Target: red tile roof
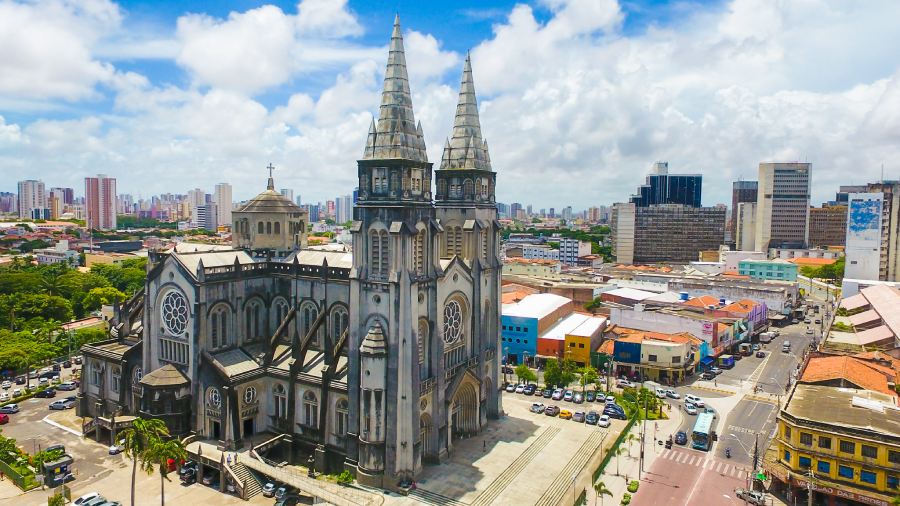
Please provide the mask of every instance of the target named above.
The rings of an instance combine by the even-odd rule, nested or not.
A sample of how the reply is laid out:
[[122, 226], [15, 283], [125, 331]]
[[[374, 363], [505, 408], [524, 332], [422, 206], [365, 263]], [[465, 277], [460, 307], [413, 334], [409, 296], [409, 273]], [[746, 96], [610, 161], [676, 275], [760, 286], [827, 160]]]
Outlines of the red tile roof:
[[749, 313], [755, 307], [759, 305], [753, 301], [746, 299], [741, 301], [735, 302], [726, 306], [722, 308], [722, 310], [731, 312], [740, 313]]
[[817, 258], [803, 257], [798, 257], [796, 258], [788, 259], [788, 262], [794, 263], [799, 265], [812, 266], [818, 266], [829, 265], [833, 264], [838, 260], [834, 259]]
[[812, 357], [808, 363], [800, 380], [807, 383], [816, 383], [838, 379], [844, 379], [860, 388], [879, 392], [897, 397], [896, 393], [888, 385], [888, 376], [892, 375], [894, 371], [887, 372], [885, 368], [848, 356]]
[[691, 299], [684, 303], [684, 305], [687, 305], [705, 308], [709, 306], [718, 306], [720, 302], [720, 299], [710, 296], [705, 295]]
[[610, 355], [614, 354], [614, 346], [615, 340], [605, 340], [598, 350], [599, 353], [604, 353]]

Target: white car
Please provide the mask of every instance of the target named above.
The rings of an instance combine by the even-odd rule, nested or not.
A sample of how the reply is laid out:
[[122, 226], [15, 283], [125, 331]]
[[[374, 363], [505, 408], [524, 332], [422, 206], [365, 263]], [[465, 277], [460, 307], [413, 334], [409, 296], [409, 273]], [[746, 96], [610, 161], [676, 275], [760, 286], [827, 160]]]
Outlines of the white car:
[[37, 388], [37, 384], [33, 383], [29, 383], [28, 385], [28, 389], [32, 390], [36, 390]]
[[273, 497], [275, 493], [276, 488], [276, 484], [273, 482], [269, 482], [262, 488], [262, 493], [264, 497]]
[[524, 390], [525, 386], [523, 385], [519, 385], [515, 387], [515, 393], [520, 394], [524, 393]]
[[11, 400], [11, 397], [9, 393], [7, 392], [2, 392], [4, 393], [0, 393], [0, 402], [3, 402]]
[[688, 414], [693, 415], [697, 415], [697, 408], [696, 408], [691, 404], [687, 403], [683, 405], [684, 409]]
[[99, 493], [95, 492], [91, 492], [91, 493], [84, 495], [80, 497], [73, 502], [74, 506], [79, 506], [95, 498], [99, 497]]
[[666, 390], [666, 396], [670, 398], [676, 399], [680, 399], [681, 398], [680, 394], [679, 394], [673, 390]]
[[696, 407], [705, 407], [704, 402], [698, 397], [687, 393], [684, 397], [685, 402], [693, 405]]
[[609, 416], [604, 414], [605, 415], [601, 415], [597, 423], [598, 427], [609, 427], [611, 423], [610, 418]]
[[11, 388], [12, 385], [10, 381], [6, 380], [8, 381], [3, 381], [2, 385], [0, 385], [3, 389], [7, 389]]
[[635, 384], [627, 380], [623, 379], [618, 379], [616, 382], [616, 386], [620, 388], [635, 388]]
[[806, 334], [813, 334], [814, 332], [812, 328], [807, 327], [806, 332]]
[[655, 388], [655, 393], [658, 398], [666, 398], [666, 392], [664, 389], [658, 388], [656, 390]]
[[109, 449], [109, 454], [111, 455], [115, 455], [124, 451], [125, 449], [124, 441], [119, 441], [119, 444], [110, 446]]
[[506, 388], [506, 392], [511, 393], [512, 393], [515, 391], [516, 385], [515, 385], [512, 383], [510, 383]]

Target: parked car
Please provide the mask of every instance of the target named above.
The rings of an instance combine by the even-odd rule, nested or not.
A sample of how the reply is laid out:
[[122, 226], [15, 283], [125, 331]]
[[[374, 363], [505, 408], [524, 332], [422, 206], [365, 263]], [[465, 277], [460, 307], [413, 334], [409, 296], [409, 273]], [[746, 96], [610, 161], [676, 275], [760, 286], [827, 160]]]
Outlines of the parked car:
[[0, 424], [5, 424], [9, 422], [9, 416], [5, 414], [0, 414]]
[[571, 390], [566, 390], [564, 394], [563, 399], [565, 401], [571, 402], [572, 401], [574, 396], [574, 392]]
[[67, 359], [64, 363], [63, 361], [63, 367], [66, 368], [71, 368], [72, 366], [72, 361], [68, 360]]
[[713, 380], [717, 377], [714, 373], [710, 372], [705, 372], [701, 374], [701, 379], [706, 380]]
[[689, 403], [685, 403], [683, 406], [684, 411], [688, 413], [690, 415], [697, 415], [697, 408], [693, 406], [693, 405]]
[[516, 385], [513, 383], [509, 383], [506, 388], [506, 392], [510, 393], [514, 393], [516, 389]]
[[600, 417], [596, 412], [592, 411], [588, 413], [587, 414], [585, 418], [585, 423], [589, 424], [590, 425], [596, 425]]
[[58, 385], [56, 388], [57, 390], [68, 391], [76, 390], [77, 388], [76, 384], [75, 383], [71, 381], [67, 381]]
[[803, 320], [805, 324], [810, 324], [811, 322], [810, 318], [806, 317], [808, 318], [804, 318], [804, 320]]
[[92, 499], [88, 500], [83, 503], [82, 502], [82, 506], [97, 506], [108, 502], [106, 499], [101, 496], [99, 496]]
[[539, 397], [543, 396], [544, 391], [545, 390], [539, 387], [536, 387], [534, 391], [534, 395]]
[[712, 414], [715, 420], [716, 417], [717, 419], [717, 413], [711, 408], [707, 406], [707, 407], [703, 408], [705, 409], [705, 413]]
[[300, 501], [300, 497], [296, 495], [287, 495], [280, 500], [275, 503], [274, 506], [297, 506]]
[[46, 389], [38, 392], [35, 395], [36, 398], [52, 398], [56, 396], [56, 391], [52, 389]]
[[203, 476], [202, 480], [202, 484], [207, 485], [211, 485], [213, 482], [213, 478], [214, 478], [212, 473], [208, 473]]
[[180, 474], [179, 478], [181, 482], [187, 484], [191, 484], [196, 483], [197, 479], [197, 468], [187, 468], [184, 472]]
[[795, 318], [791, 320], [791, 324], [798, 324], [799, 322], [799, 320]]
[[562, 419], [571, 419], [573, 415], [571, 411], [565, 410], [561, 410], [559, 414], [559, 418]]
[[99, 497], [99, 493], [95, 492], [91, 492], [80, 497], [75, 500], [73, 504], [75, 506], [81, 506], [85, 503], [95, 498]]
[[80, 357], [75, 357], [74, 362], [77, 365], [81, 365], [82, 363], [82, 358]]
[[666, 396], [673, 399], [679, 399], [681, 398], [680, 394], [679, 394], [673, 390], [666, 390]]
[[600, 416], [597, 422], [598, 427], [603, 427], [605, 428], [610, 426], [611, 424], [610, 416], [606, 414]]
[[16, 388], [16, 389], [13, 390], [12, 397], [14, 398], [22, 396], [23, 394], [21, 389]]
[[756, 506], [762, 506], [766, 504], [766, 497], [765, 493], [737, 488], [735, 490], [735, 494], [738, 499], [746, 501], [746, 503]]
[[530, 409], [531, 413], [539, 413], [543, 412], [546, 408], [546, 406], [542, 403], [533, 403]]
[[527, 395], [531, 396], [535, 394], [536, 386], [532, 384], [528, 384], [530, 385], [526, 385], [522, 392], [526, 395]]
[[687, 443], [687, 435], [685, 431], [678, 431], [676, 434], [675, 439], [675, 443], [681, 445], [686, 445]]
[[690, 394], [686, 394], [684, 397], [686, 403], [690, 403], [696, 407], [705, 407], [704, 402], [697, 396]]
[[720, 368], [714, 366], [709, 369], [709, 372], [711, 372], [716, 375], [719, 375], [723, 373], [724, 371]]
[[624, 420], [628, 419], [623, 409], [614, 409], [609, 406], [606, 407], [603, 414], [609, 417]]
[[554, 389], [552, 396], [552, 400], [562, 400], [563, 397], [565, 392], [561, 389], [556, 389], [555, 391]]
[[275, 496], [276, 501], [280, 501], [286, 497], [290, 491], [290, 487], [286, 486], [281, 486], [283, 487], [279, 487], [276, 491]]
[[545, 415], [550, 416], [557, 416], [560, 412], [561, 411], [559, 407], [551, 405], [552, 406], [548, 406], [545, 410]]
[[58, 364], [53, 364], [52, 369], [52, 370], [56, 372], [60, 372], [61, 370], [61, 364], [57, 363]]
[[7, 381], [3, 381], [1, 386], [2, 386], [3, 389], [7, 389], [11, 388], [12, 383], [10, 381], [6, 380]]
[[761, 350], [756, 352], [756, 357], [759, 358], [764, 358], [766, 355], [764, 351]]
[[821, 324], [821, 319], [818, 319], [818, 318], [814, 320], [814, 323], [817, 324]]
[[275, 493], [276, 489], [276, 482], [267, 482], [262, 489], [262, 493], [264, 497], [273, 497]]
[[53, 402], [49, 405], [49, 409], [54, 410], [63, 410], [70, 409], [75, 407], [75, 402], [67, 399], [62, 399]]
[[605, 398], [605, 403], [608, 404], [614, 404], [617, 402], [616, 401], [615, 397], [611, 395], [607, 395]]
[[22, 385], [26, 383], [26, 379], [24, 376], [20, 376], [15, 379], [15, 383], [18, 385]]
[[548, 388], [549, 389], [544, 389], [542, 393], [542, 397], [546, 399], [550, 399], [552, 396], [554, 392], [550, 389]]
[[596, 398], [596, 394], [592, 391], [588, 391], [585, 395], [585, 401], [588, 402], [595, 402]]
[[16, 404], [7, 404], [7, 405], [0, 407], [0, 414], [14, 414], [19, 412], [20, 410], [19, 406]]
[[584, 395], [581, 393], [575, 393], [574, 397], [573, 398], [573, 402], [577, 404], [580, 404], [584, 402]]
[[577, 411], [572, 415], [571, 419], [572, 421], [580, 423], [584, 423], [585, 421], [586, 416], [584, 412], [582, 411]]
[[752, 351], [757, 351], [761, 349], [760, 345], [759, 344], [755, 344], [751, 346]]
[[617, 379], [616, 384], [617, 387], [622, 388], [635, 388], [635, 384], [625, 379]]
[[125, 448], [124, 443], [124, 441], [119, 441], [119, 443], [115, 445], [110, 446], [108, 452], [111, 455], [116, 455], [123, 452]]
[[520, 384], [521, 385], [517, 385], [514, 390], [515, 393], [520, 394], [524, 393], [525, 386]]
[[11, 397], [9, 393], [7, 392], [2, 392], [4, 393], [0, 393], [0, 402], [3, 402], [11, 400]]
[[664, 389], [660, 388], [656, 388], [655, 391], [655, 395], [659, 398], [666, 398], [666, 392]]

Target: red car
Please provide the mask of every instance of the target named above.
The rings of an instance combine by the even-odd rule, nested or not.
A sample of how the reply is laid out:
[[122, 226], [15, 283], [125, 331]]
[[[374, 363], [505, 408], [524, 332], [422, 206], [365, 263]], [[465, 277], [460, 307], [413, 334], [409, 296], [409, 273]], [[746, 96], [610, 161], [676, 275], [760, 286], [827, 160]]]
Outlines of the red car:
[[5, 424], [9, 422], [9, 419], [8, 415], [4, 414], [0, 414], [0, 424]]

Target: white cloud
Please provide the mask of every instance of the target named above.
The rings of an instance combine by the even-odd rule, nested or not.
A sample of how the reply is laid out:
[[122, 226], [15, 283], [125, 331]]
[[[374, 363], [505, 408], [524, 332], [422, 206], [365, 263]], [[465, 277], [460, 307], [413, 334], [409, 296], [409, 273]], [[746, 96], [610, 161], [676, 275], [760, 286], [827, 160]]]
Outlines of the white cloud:
[[347, 9], [347, 0], [304, 0], [298, 6], [298, 15], [296, 19], [296, 24], [300, 32], [305, 35], [321, 36], [327, 38], [338, 38], [361, 35], [363, 31], [357, 20], [356, 15]]
[[0, 146], [4, 145], [8, 146], [21, 143], [28, 143], [29, 139], [25, 136], [22, 135], [21, 128], [16, 124], [11, 124], [7, 125], [4, 117], [0, 115]]

